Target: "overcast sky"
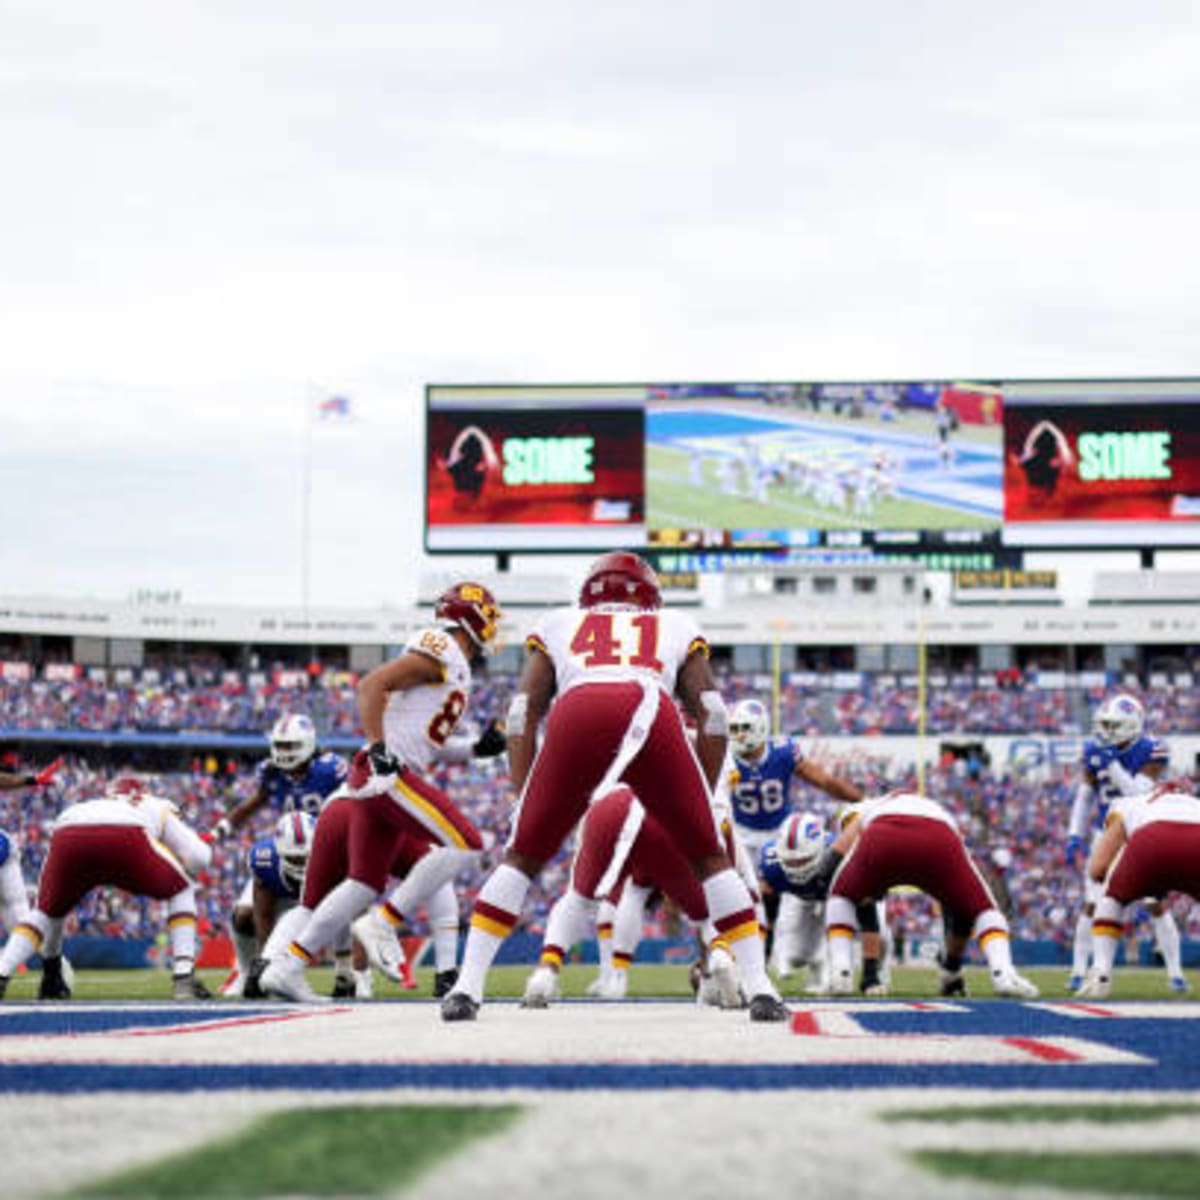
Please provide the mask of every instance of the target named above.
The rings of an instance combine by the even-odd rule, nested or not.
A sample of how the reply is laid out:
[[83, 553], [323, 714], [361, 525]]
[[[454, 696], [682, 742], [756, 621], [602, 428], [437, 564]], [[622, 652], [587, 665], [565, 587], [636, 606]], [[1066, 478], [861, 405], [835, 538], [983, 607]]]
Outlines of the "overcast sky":
[[0, 1], [0, 592], [124, 597], [138, 588], [180, 590], [189, 601], [295, 602], [300, 600], [305, 404], [327, 392], [351, 396], [357, 415], [346, 427], [318, 429], [312, 445], [312, 601], [323, 604], [407, 603], [420, 570], [454, 565], [420, 558], [422, 387], [426, 381], [482, 381], [1200, 374], [1200, 70], [1200, 9], [1194, 4], [1019, 0], [1002, 5], [870, 0], [860, 3], [407, 2]]

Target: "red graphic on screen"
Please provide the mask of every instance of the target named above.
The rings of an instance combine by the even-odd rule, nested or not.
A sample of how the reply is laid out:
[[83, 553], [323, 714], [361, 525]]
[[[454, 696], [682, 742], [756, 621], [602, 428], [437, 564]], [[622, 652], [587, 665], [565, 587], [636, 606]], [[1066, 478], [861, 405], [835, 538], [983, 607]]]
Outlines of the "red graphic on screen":
[[428, 527], [493, 525], [640, 526], [644, 520], [644, 417], [641, 409], [595, 409], [590, 411], [532, 408], [527, 409], [431, 411], [428, 416], [427, 517]]
[[1062, 521], [1200, 521], [1200, 403], [1156, 403], [1148, 399], [1145, 403], [1033, 404], [1005, 408], [1005, 520], [1009, 522]]

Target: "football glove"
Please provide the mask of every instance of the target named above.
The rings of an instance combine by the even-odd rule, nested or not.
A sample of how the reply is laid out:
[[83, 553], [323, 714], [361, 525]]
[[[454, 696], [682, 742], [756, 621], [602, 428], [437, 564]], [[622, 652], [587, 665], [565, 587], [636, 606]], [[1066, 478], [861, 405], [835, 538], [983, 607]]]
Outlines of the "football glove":
[[472, 747], [472, 755], [477, 758], [488, 758], [495, 757], [505, 752], [507, 748], [507, 739], [504, 731], [497, 721], [491, 720]]
[[64, 758], [59, 756], [40, 771], [28, 778], [31, 786], [44, 787], [53, 780], [55, 774], [63, 764]]
[[399, 759], [387, 749], [385, 742], [380, 741], [371, 743], [366, 749], [367, 759], [373, 774], [382, 777], [394, 776], [401, 773], [402, 765]]
[[220, 840], [230, 837], [234, 831], [233, 825], [227, 817], [222, 817], [217, 822], [213, 829], [213, 837]]
[[1065, 853], [1065, 862], [1067, 867], [1071, 869], [1078, 869], [1083, 850], [1083, 839], [1076, 835], [1068, 836]]

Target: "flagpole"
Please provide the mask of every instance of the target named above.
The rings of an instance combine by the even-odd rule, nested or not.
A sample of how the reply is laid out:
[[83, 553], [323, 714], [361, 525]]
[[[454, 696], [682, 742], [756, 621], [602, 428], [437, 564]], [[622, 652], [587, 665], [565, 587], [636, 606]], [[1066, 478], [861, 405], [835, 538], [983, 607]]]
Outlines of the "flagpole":
[[310, 381], [305, 388], [305, 421], [303, 467], [301, 570], [301, 595], [302, 609], [307, 617], [310, 597], [310, 565], [312, 470], [312, 452], [314, 409], [314, 390]]

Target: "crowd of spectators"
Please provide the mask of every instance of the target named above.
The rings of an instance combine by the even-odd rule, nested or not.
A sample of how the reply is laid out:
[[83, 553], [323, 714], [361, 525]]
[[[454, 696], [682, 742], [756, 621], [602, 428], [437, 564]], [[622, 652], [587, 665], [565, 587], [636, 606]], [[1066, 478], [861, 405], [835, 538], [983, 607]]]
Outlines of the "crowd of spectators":
[[[204, 732], [258, 734], [286, 712], [307, 711], [326, 736], [354, 737], [357, 727], [356, 675], [347, 671], [290, 668], [243, 672], [213, 668], [77, 668], [58, 663], [26, 678], [0, 676], [0, 733], [64, 731], [143, 733]], [[932, 734], [1085, 734], [1093, 707], [1116, 685], [1144, 700], [1150, 726], [1163, 736], [1200, 729], [1200, 694], [1189, 675], [1150, 680], [1085, 671], [1070, 678], [976, 671], [930, 675], [924, 688], [925, 730]], [[789, 672], [780, 688], [781, 727], [807, 737], [914, 734], [918, 728], [922, 691], [915, 676], [886, 672]], [[718, 674], [728, 698], [762, 694], [772, 686], [769, 677], [729, 671], [718, 664]], [[512, 691], [513, 677], [501, 674], [485, 678], [474, 703], [487, 708], [494, 693]]]

